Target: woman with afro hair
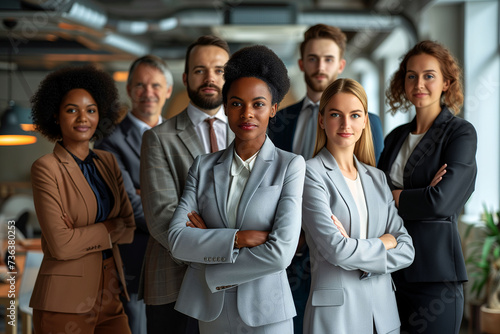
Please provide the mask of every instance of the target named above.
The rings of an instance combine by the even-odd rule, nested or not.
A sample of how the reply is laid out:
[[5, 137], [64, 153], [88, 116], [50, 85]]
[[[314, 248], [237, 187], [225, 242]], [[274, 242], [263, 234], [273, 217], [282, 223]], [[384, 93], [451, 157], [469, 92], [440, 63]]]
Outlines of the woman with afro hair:
[[31, 172], [35, 208], [42, 231], [42, 248], [44, 256], [34, 288], [30, 304], [33, 309], [33, 320], [36, 333], [64, 333], [69, 329], [83, 333], [130, 333], [128, 322], [118, 295], [122, 292], [128, 299], [118, 244], [131, 242], [135, 227], [132, 208], [124, 188], [120, 170], [113, 155], [102, 150], [91, 150], [89, 144], [94, 138], [108, 134], [118, 116], [117, 91], [112, 78], [106, 73], [91, 66], [63, 68], [48, 75], [41, 83], [31, 102], [33, 121], [38, 131], [50, 140], [56, 142], [53, 153], [45, 155], [34, 162]]
[[183, 195], [171, 221], [168, 233], [169, 248], [174, 258], [189, 263], [176, 304], [177, 310], [199, 320], [200, 333], [293, 333], [292, 319], [296, 314], [285, 270], [290, 263], [296, 249], [301, 227], [301, 208], [305, 163], [302, 157], [276, 148], [266, 134], [269, 121], [276, 115], [279, 104], [288, 90], [290, 85], [285, 65], [271, 50], [263, 46], [251, 46], [240, 50], [231, 57], [224, 69], [223, 102], [231, 130], [235, 133], [235, 139], [226, 150], [198, 157], [191, 166]]

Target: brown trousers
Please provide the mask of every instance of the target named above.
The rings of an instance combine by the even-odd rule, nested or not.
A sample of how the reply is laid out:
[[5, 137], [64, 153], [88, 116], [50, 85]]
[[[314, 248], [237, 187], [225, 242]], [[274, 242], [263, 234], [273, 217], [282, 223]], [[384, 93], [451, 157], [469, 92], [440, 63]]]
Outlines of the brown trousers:
[[33, 309], [33, 315], [34, 333], [39, 334], [49, 333], [56, 334], [85, 334], [89, 333], [104, 334], [131, 334], [127, 319], [122, 303], [119, 298], [120, 290], [120, 285], [115, 263], [113, 257], [103, 260], [103, 265], [100, 283], [100, 290], [94, 306], [89, 312], [80, 314], [76, 313], [64, 313], [39, 310]]

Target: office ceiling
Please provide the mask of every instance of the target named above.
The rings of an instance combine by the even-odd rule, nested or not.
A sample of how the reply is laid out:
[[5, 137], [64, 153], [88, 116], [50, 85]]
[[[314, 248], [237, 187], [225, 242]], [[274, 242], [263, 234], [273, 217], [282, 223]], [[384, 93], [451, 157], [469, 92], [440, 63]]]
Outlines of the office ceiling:
[[303, 31], [309, 26], [319, 22], [339, 26], [348, 35], [348, 48], [356, 50], [356, 54], [368, 54], [387, 37], [394, 28], [400, 27], [416, 39], [416, 32], [411, 19], [432, 0], [307, 0], [303, 1], [213, 0], [30, 0], [19, 1], [2, 0], [0, 7], [0, 19], [10, 25], [0, 24], [0, 69], [5, 69], [10, 55], [18, 68], [32, 70], [48, 70], [71, 63], [96, 62], [111, 70], [126, 70], [133, 58], [148, 53], [154, 53], [164, 58], [171, 64], [183, 64], [186, 47], [199, 36], [205, 34], [217, 34], [228, 41], [232, 51], [249, 44], [264, 44], [272, 48], [286, 62], [296, 63], [298, 44], [302, 38]]

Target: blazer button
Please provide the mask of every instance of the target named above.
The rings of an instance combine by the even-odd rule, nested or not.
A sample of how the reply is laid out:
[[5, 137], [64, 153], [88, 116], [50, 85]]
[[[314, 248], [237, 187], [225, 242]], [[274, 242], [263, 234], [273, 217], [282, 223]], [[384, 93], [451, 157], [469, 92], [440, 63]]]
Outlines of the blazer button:
[[221, 287], [216, 287], [216, 290], [221, 290]]
[[227, 258], [223, 257], [221, 258], [222, 262], [225, 262], [227, 260], [225, 259]]
[[217, 257], [217, 262], [221, 262], [221, 258], [219, 257]]

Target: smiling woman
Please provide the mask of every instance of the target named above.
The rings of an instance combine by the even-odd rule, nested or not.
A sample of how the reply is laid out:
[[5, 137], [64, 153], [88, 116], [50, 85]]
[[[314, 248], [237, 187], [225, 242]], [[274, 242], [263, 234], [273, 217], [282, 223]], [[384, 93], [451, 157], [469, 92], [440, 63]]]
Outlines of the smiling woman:
[[[393, 196], [401, 216], [415, 245], [415, 261], [410, 267], [392, 275], [397, 288], [396, 294], [403, 330], [409, 333], [459, 333], [464, 305], [463, 282], [468, 280], [458, 230], [458, 217], [464, 205], [474, 190], [477, 171], [476, 161], [477, 135], [473, 126], [465, 120], [455, 116], [460, 111], [464, 98], [462, 90], [461, 70], [451, 53], [444, 46], [432, 41], [421, 41], [407, 52], [394, 75], [386, 94], [392, 112], [404, 111], [413, 105], [417, 114], [411, 122], [397, 127], [386, 137], [384, 149], [380, 158], [378, 167], [389, 175]], [[447, 300], [438, 313], [432, 315], [432, 321], [422, 318], [420, 310], [429, 308], [437, 300]]]
[[29, 305], [33, 308], [33, 320], [36, 333], [64, 332], [69, 322], [73, 323], [84, 333], [95, 333], [100, 328], [112, 329], [111, 333], [131, 333], [119, 296], [122, 291], [128, 298], [118, 244], [131, 243], [135, 227], [132, 208], [124, 188], [121, 173], [114, 156], [110, 153], [98, 150], [90, 150], [89, 145], [96, 134], [103, 135], [110, 132], [110, 126], [118, 115], [117, 92], [113, 81], [109, 75], [90, 66], [65, 68], [49, 74], [41, 83], [32, 100], [33, 121], [38, 131], [52, 141], [57, 141], [52, 154], [48, 154], [35, 161], [31, 170], [34, 204], [42, 232], [41, 240], [44, 256]]
[[[61, 106], [55, 121], [59, 123], [65, 148], [77, 155], [80, 159], [84, 159], [89, 153], [85, 149], [95, 133], [99, 119], [99, 114], [97, 104], [91, 95], [84, 89], [77, 88], [71, 90], [66, 94], [61, 102]], [[83, 149], [83, 155], [78, 153], [81, 142], [84, 142]]]
[[314, 157], [308, 161], [303, 196], [303, 227], [310, 250], [312, 274], [311, 290], [305, 311], [304, 334], [327, 333], [399, 333], [399, 318], [392, 284], [391, 273], [410, 265], [413, 260], [414, 252], [411, 240], [399, 216], [384, 174], [374, 167], [375, 162], [373, 146], [368, 119], [366, 92], [359, 83], [350, 79], [337, 79], [325, 89], [320, 100], [317, 137]]

